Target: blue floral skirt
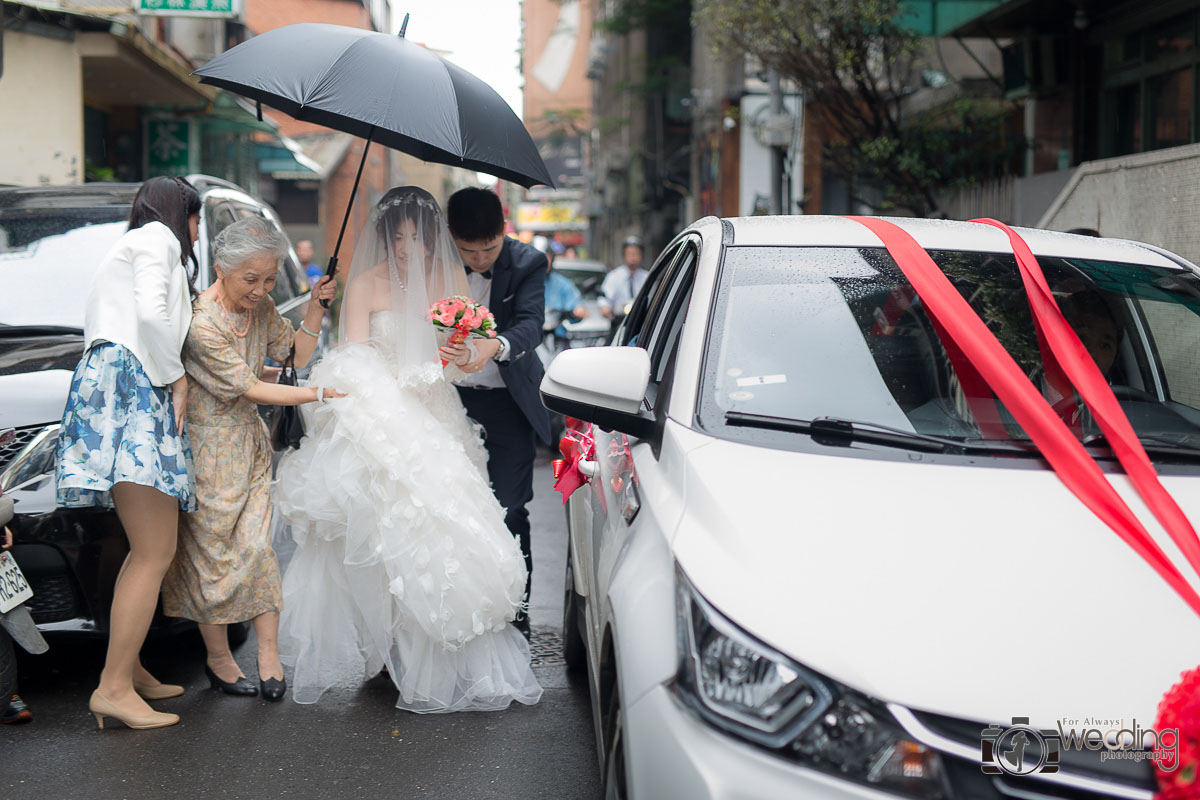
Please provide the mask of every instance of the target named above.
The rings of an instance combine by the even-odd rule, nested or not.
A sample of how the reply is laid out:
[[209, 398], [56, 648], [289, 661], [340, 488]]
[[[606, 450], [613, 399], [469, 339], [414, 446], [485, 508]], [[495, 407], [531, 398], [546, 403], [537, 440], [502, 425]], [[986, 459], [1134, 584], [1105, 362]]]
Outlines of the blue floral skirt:
[[115, 483], [126, 482], [149, 486], [178, 499], [181, 509], [192, 512], [196, 507], [191, 451], [186, 432], [181, 436], [176, 430], [171, 389], [153, 386], [137, 358], [126, 347], [105, 341], [88, 350], [75, 370], [57, 442], [56, 487], [59, 508], [114, 507], [109, 491]]

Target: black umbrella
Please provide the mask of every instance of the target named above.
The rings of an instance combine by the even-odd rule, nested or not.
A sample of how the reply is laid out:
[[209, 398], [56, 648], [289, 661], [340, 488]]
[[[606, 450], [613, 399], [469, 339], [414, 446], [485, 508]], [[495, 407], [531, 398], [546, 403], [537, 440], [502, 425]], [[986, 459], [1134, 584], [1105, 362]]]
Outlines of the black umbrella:
[[[407, 15], [399, 36], [332, 24], [302, 23], [281, 27], [256, 36], [216, 57], [195, 72], [202, 82], [226, 89], [278, 109], [292, 116], [367, 139], [351, 197], [352, 204], [370, 142], [375, 141], [425, 160], [483, 172], [529, 187], [537, 184], [554, 185], [527, 130], [506, 102], [485, 82], [427, 49], [404, 39]], [[350, 212], [349, 204], [328, 270], [332, 275]]]

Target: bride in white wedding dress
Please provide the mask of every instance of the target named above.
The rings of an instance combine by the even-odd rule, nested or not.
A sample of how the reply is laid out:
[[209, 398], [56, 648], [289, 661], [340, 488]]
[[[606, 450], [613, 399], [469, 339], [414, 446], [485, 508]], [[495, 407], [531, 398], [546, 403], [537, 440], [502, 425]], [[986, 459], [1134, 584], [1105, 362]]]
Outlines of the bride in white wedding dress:
[[349, 396], [317, 405], [305, 416], [307, 435], [299, 448], [282, 457], [274, 499], [298, 546], [283, 579], [284, 601], [280, 633], [281, 657], [293, 669], [293, 696], [298, 703], [314, 703], [331, 686], [356, 686], [385, 667], [399, 691], [397, 707], [419, 712], [504, 709], [513, 701], [535, 704], [543, 692], [531, 671], [528, 641], [510, 624], [520, 607], [525, 584], [525, 561], [486, 480], [486, 452], [449, 379], [459, 375], [454, 365], [440, 366], [437, 336], [425, 313], [431, 302], [467, 292], [465, 274], [435, 199], [421, 188], [400, 187], [391, 190], [377, 203], [356, 247], [341, 311], [339, 344], [313, 368], [309, 383], [346, 391]]

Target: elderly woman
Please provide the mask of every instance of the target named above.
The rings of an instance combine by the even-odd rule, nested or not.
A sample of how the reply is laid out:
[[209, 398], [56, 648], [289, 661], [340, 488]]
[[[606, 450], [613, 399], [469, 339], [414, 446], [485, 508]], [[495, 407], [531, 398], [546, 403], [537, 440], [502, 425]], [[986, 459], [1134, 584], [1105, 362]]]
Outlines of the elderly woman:
[[[246, 218], [229, 226], [218, 235], [213, 246], [218, 280], [195, 300], [192, 322], [183, 350], [183, 361], [190, 383], [187, 423], [193, 450], [198, 510], [183, 517], [176, 556], [162, 586], [164, 613], [198, 622], [207, 650], [206, 673], [213, 687], [235, 695], [257, 695], [260, 689], [244, 676], [230, 653], [226, 626], [251, 619], [257, 635], [259, 684], [264, 698], [278, 701], [287, 689], [278, 653], [277, 635], [282, 599], [278, 563], [271, 545], [271, 444], [255, 405], [295, 405], [343, 395], [313, 387], [288, 386], [260, 381], [266, 356], [283, 363], [294, 346], [294, 363], [300, 367], [311, 359], [324, 313], [320, 303], [310, 301], [299, 333], [282, 317], [268, 298], [288, 243], [274, 227], [259, 218]], [[326, 277], [312, 289], [313, 299], [332, 300], [337, 286]]]

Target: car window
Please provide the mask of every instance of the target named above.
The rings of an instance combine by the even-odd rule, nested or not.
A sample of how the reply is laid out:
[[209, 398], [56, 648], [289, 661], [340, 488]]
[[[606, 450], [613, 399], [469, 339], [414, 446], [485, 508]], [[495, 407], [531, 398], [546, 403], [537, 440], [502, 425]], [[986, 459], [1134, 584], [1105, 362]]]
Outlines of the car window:
[[696, 262], [696, 247], [689, 243], [682, 247], [651, 300], [641, 338], [650, 356], [651, 366], [646, 399], [652, 408], [659, 408], [663, 398], [659, 398], [659, 389], [666, 376], [666, 372], [686, 314], [686, 308], [694, 277]]
[[640, 337], [652, 299], [656, 296], [670, 270], [671, 264], [680, 251], [682, 244], [674, 247], [668, 247], [659, 257], [649, 271], [649, 275], [637, 297], [633, 303], [621, 329], [620, 344], [628, 346], [637, 346], [641, 344]]
[[[1027, 435], [940, 330], [887, 252], [877, 248], [731, 247], [726, 250], [706, 347], [700, 418], [705, 429], [759, 442], [747, 429], [726, 425], [728, 411], [797, 421], [832, 416], [944, 437], [1026, 440]], [[1137, 434], [1200, 448], [1200, 389], [1196, 385], [1194, 352], [1200, 340], [1200, 277], [1178, 269], [1065, 258], [1038, 257], [1061, 310], [1110, 384]], [[1095, 421], [1073, 396], [1062, 396], [1048, 379], [1019, 272], [1013, 255], [931, 250], [930, 255], [1055, 410], [1085, 438], [1100, 433]], [[782, 434], [774, 430], [760, 442], [767, 445]], [[1143, 316], [1153, 335], [1147, 338], [1140, 321]]]
[[1181, 304], [1143, 298], [1139, 298], [1137, 302], [1151, 334], [1161, 370], [1163, 389], [1167, 400], [1200, 410], [1200, 368], [1197, 361], [1197, 355], [1200, 351], [1200, 327], [1195, 322], [1195, 312]]
[[204, 203], [204, 212], [209, 256], [207, 269], [208, 275], [208, 285], [212, 285], [216, 281], [215, 262], [212, 257], [216, 236], [238, 218], [233, 205], [226, 199], [219, 197], [209, 197]]
[[660, 383], [664, 378], [668, 363], [676, 345], [685, 319], [697, 262], [697, 249], [693, 244], [687, 244], [672, 267], [672, 273], [665, 283], [664, 290], [659, 293], [661, 299], [651, 310], [647, 326], [652, 331], [646, 341], [651, 358], [651, 383]]

